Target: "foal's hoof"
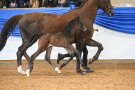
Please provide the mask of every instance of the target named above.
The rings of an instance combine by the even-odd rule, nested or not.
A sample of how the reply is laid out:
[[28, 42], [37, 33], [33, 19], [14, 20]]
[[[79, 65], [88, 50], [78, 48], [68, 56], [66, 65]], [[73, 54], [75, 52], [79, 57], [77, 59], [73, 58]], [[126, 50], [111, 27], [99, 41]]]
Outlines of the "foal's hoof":
[[58, 65], [60, 61], [64, 58], [62, 54], [58, 53], [57, 63]]
[[56, 66], [55, 71], [56, 71], [60, 74], [62, 73], [60, 71]]

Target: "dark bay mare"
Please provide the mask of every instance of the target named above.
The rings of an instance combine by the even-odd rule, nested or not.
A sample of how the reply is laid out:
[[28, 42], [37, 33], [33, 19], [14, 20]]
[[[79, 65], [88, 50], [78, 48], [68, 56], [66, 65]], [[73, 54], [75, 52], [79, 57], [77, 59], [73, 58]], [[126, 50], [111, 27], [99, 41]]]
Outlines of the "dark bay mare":
[[[84, 29], [83, 29], [83, 25], [80, 21], [78, 16], [77, 18], [74, 19], [70, 22], [69, 23], [61, 32], [57, 33], [48, 33], [41, 36], [38, 43], [38, 49], [31, 57], [29, 62], [28, 69], [26, 72], [26, 74], [28, 77], [31, 71], [31, 67], [33, 62], [35, 58], [43, 52], [46, 51], [45, 60], [49, 62], [49, 63], [55, 70], [56, 71], [59, 73], [61, 73], [54, 63], [51, 62], [50, 57], [52, 49], [53, 46], [62, 47], [64, 47], [66, 51], [70, 54], [70, 59], [68, 60], [72, 60], [75, 53], [77, 60], [80, 60], [81, 63], [81, 58], [80, 54], [78, 50], [74, 48], [72, 44], [73, 44], [75, 39], [75, 35], [77, 31], [78, 30], [73, 28], [77, 25], [80, 26], [81, 29], [79, 30], [86, 30]], [[81, 31], [85, 33], [87, 31]]]
[[[23, 41], [21, 46], [18, 48], [17, 55], [17, 60], [18, 72], [24, 74], [26, 73], [22, 70], [22, 66], [21, 59], [23, 55], [27, 58], [26, 50], [31, 46], [43, 35], [49, 33], [56, 33], [62, 31], [64, 28], [70, 21], [79, 16], [80, 18], [80, 20], [90, 33], [89, 37], [90, 38], [84, 41], [82, 38], [76, 39], [76, 46], [77, 50], [81, 53], [84, 49], [84, 45], [89, 45], [89, 41], [90, 42], [93, 35], [94, 30], [93, 28], [93, 24], [95, 20], [97, 12], [97, 11], [100, 7], [108, 16], [113, 16], [114, 13], [110, 0], [86, 0], [80, 8], [73, 10], [63, 15], [56, 15], [44, 13], [31, 13], [23, 15], [18, 15], [14, 16], [7, 21], [4, 26], [1, 33], [0, 38], [0, 51], [2, 50], [5, 45], [8, 38], [10, 34], [11, 33], [13, 32], [15, 27], [19, 24], [19, 29], [21, 34], [22, 40]], [[77, 72], [81, 72], [80, 66], [80, 62], [78, 59], [77, 61]], [[79, 25], [74, 28], [76, 29], [80, 29]], [[89, 69], [86, 64], [85, 68], [88, 69]], [[80, 34], [81, 36], [81, 33]]]

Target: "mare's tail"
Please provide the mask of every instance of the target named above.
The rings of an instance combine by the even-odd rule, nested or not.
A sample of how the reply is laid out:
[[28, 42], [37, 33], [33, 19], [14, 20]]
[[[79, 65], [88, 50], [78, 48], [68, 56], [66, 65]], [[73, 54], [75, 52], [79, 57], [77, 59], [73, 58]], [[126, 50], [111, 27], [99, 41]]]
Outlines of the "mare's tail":
[[3, 49], [10, 34], [11, 33], [13, 32], [17, 24], [18, 24], [20, 19], [21, 19], [23, 15], [17, 15], [12, 17], [5, 23], [5, 24], [1, 32], [0, 37], [0, 51]]

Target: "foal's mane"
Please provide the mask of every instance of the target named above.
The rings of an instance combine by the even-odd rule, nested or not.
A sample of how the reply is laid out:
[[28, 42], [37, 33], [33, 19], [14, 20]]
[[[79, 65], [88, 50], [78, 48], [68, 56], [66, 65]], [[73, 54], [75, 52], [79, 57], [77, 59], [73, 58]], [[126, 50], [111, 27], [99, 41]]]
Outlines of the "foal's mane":
[[76, 24], [76, 22], [80, 21], [79, 20], [79, 17], [76, 18], [70, 21], [62, 31], [62, 33], [66, 36], [71, 36], [73, 34], [72, 31], [72, 29], [73, 31]]

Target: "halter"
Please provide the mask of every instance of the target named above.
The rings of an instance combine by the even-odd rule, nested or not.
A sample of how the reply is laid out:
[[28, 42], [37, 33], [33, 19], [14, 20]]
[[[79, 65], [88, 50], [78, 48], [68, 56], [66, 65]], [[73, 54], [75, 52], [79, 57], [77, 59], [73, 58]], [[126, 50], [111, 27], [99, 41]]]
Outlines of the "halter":
[[113, 9], [112, 7], [110, 8], [108, 6], [108, 2], [110, 2], [110, 0], [104, 0], [103, 4], [104, 2], [105, 4], [106, 10], [107, 11], [96, 15], [103, 15], [109, 11], [109, 9]]

